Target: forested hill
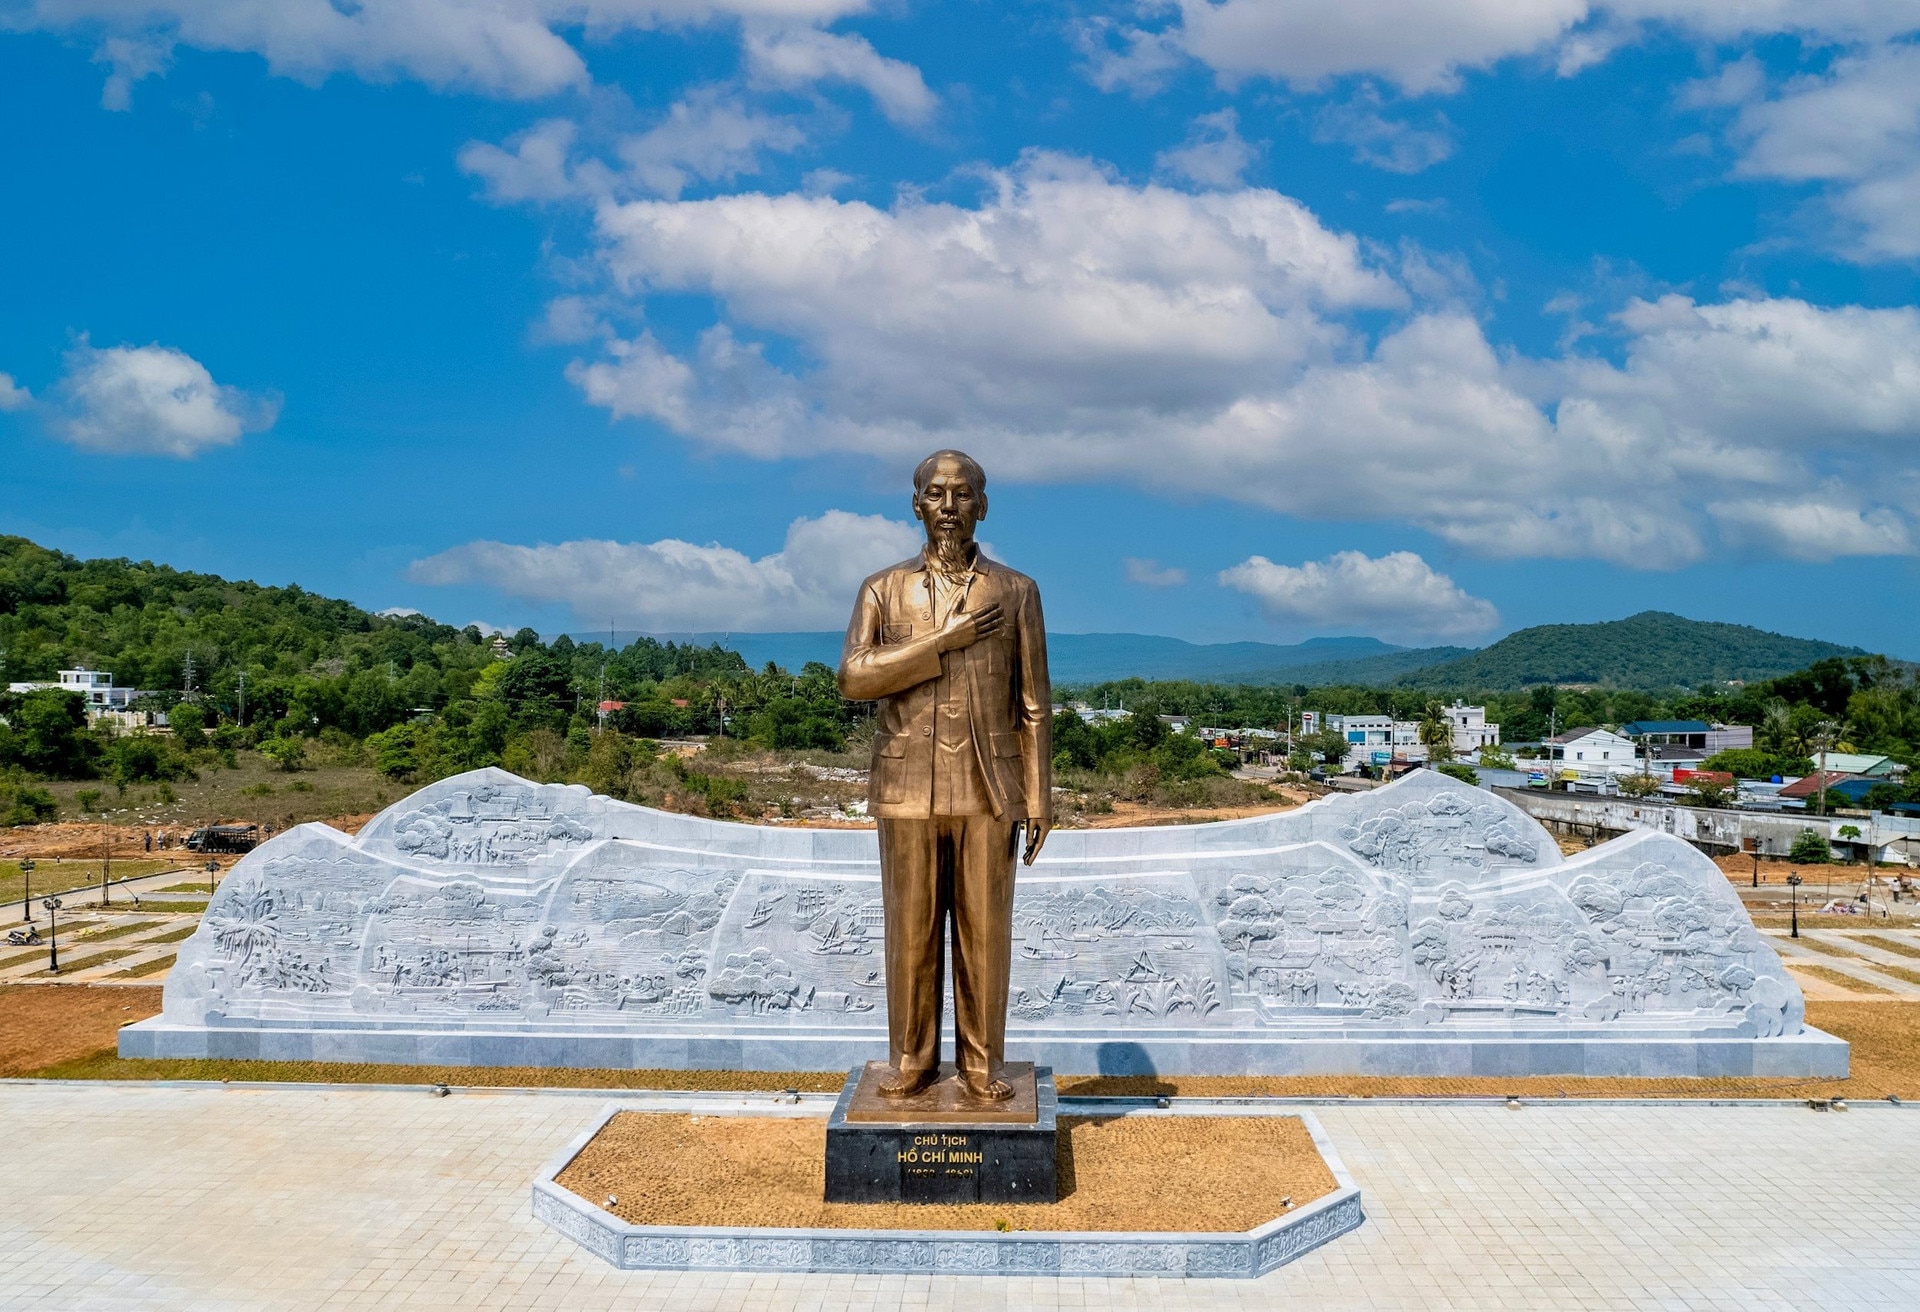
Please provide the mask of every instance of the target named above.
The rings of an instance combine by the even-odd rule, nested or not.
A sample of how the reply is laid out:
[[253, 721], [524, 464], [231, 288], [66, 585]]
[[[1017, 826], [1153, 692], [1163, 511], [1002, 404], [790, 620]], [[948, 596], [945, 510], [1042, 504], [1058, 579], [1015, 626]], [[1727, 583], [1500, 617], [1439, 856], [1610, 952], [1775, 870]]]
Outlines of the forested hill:
[[[417, 616], [384, 616], [292, 586], [272, 587], [122, 559], [81, 560], [18, 537], [0, 535], [0, 689], [9, 681], [51, 681], [59, 669], [78, 666], [109, 671], [119, 686], [150, 690], [161, 709], [178, 701], [193, 663], [193, 689], [223, 718], [258, 726], [280, 722], [308, 733], [332, 726], [359, 737], [404, 721], [421, 708], [437, 709], [468, 697], [493, 658], [492, 637], [473, 627], [457, 629]], [[615, 653], [563, 639], [548, 648], [530, 628], [508, 639], [516, 655], [539, 649], [557, 684], [624, 699], [668, 679], [747, 673], [739, 655], [714, 648], [639, 641]], [[573, 709], [573, 693], [550, 695]]]
[[1829, 658], [1865, 655], [1861, 649], [1777, 634], [1742, 625], [1696, 621], [1665, 612], [1647, 611], [1613, 622], [1549, 625], [1523, 629], [1473, 654], [1418, 670], [1398, 679], [1400, 686], [1439, 689], [1518, 689], [1535, 685], [1597, 685], [1634, 689], [1692, 688], [1708, 682], [1753, 681], [1775, 677]]

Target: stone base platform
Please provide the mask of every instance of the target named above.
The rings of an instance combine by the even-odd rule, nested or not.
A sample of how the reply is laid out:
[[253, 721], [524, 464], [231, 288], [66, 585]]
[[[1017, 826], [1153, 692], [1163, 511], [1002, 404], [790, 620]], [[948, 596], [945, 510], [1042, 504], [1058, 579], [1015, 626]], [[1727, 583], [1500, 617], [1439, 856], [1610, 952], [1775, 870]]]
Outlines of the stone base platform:
[[[532, 1187], [532, 1215], [612, 1265], [623, 1269], [728, 1272], [1126, 1276], [1249, 1278], [1262, 1275], [1360, 1226], [1365, 1219], [1359, 1190], [1313, 1116], [1292, 1109], [1310, 1138], [1322, 1184], [1331, 1176], [1332, 1189], [1294, 1208], [1290, 1198], [1268, 1200], [1275, 1215], [1243, 1231], [1046, 1230], [1036, 1224], [1054, 1209], [1030, 1206], [1008, 1209], [1020, 1229], [864, 1228], [794, 1228], [769, 1226], [635, 1224], [615, 1214], [613, 1196], [603, 1208], [558, 1182], [625, 1106], [608, 1102], [589, 1125], [543, 1167]], [[877, 1207], [859, 1210], [881, 1216], [943, 1209]]]
[[[1815, 1029], [1768, 1038], [1684, 1035], [1659, 1026], [1507, 1030], [1445, 1025], [1345, 1031], [1307, 1026], [1250, 1032], [1217, 1027], [1008, 1031], [1008, 1055], [1070, 1075], [1209, 1075], [1445, 1077], [1496, 1076], [1843, 1078], [1848, 1074], [1847, 1042]], [[876, 1033], [868, 1029], [820, 1032], [777, 1027], [677, 1028], [638, 1033], [577, 1028], [435, 1028], [332, 1020], [314, 1023], [221, 1021], [182, 1026], [156, 1016], [119, 1031], [121, 1057], [559, 1068], [801, 1071], [846, 1070], [874, 1052]]]
[[826, 1128], [825, 1201], [852, 1203], [1051, 1203], [1057, 1200], [1057, 1098], [1052, 1071], [1025, 1063], [1008, 1063], [1003, 1075], [1014, 1088], [1014, 1096], [1001, 1104], [975, 1104], [959, 1093], [960, 1079], [951, 1062], [943, 1065], [935, 1085], [914, 1098], [891, 1102], [878, 1096], [877, 1087], [891, 1072], [885, 1062], [869, 1062], [851, 1072]]

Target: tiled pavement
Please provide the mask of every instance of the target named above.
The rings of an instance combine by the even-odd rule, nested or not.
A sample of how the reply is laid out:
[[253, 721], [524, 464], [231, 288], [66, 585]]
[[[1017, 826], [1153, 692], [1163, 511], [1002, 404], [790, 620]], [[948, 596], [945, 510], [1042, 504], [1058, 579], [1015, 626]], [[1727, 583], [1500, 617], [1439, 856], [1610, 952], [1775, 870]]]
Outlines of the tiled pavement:
[[1826, 1114], [1795, 1107], [1343, 1105], [1315, 1109], [1363, 1191], [1370, 1220], [1360, 1230], [1257, 1282], [938, 1277], [723, 1276], [617, 1272], [529, 1218], [528, 1185], [539, 1165], [593, 1116], [596, 1097], [464, 1093], [440, 1100], [415, 1091], [0, 1084], [0, 1123], [12, 1131], [0, 1207], [0, 1307], [74, 1308], [455, 1307], [695, 1309], [1190, 1308], [1913, 1309], [1920, 1292], [1920, 1111], [1873, 1106]]

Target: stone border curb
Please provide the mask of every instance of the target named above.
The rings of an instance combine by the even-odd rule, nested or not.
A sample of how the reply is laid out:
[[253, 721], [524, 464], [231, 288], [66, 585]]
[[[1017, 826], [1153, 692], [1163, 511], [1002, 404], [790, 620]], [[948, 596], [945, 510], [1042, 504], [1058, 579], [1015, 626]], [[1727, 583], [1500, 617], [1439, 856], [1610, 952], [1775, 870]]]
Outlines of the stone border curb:
[[619, 1269], [805, 1273], [1254, 1278], [1263, 1275], [1358, 1227], [1365, 1219], [1359, 1190], [1312, 1113], [1297, 1111], [1337, 1183], [1335, 1192], [1246, 1232], [1002, 1232], [647, 1226], [629, 1224], [554, 1183], [555, 1179], [615, 1114], [632, 1106], [608, 1101], [592, 1122], [541, 1169], [532, 1186], [532, 1215]]
[[[1139, 1095], [1060, 1096], [1061, 1114], [1220, 1115], [1294, 1114], [1304, 1107], [1506, 1106], [1513, 1099], [1499, 1094], [1465, 1095], [1327, 1095], [1169, 1096], [1167, 1108], [1159, 1108], [1157, 1098]], [[606, 1098], [611, 1094], [627, 1099], [626, 1109], [783, 1117], [827, 1117], [839, 1094], [810, 1092], [791, 1095], [768, 1091], [627, 1090], [591, 1087], [449, 1084], [448, 1095], [468, 1096]], [[110, 1088], [134, 1091], [149, 1089], [191, 1089], [242, 1093], [250, 1091], [377, 1092], [438, 1093], [440, 1085], [309, 1081], [82, 1079], [0, 1076], [0, 1087], [23, 1086]], [[1609, 1107], [1798, 1108], [1823, 1095], [1813, 1090], [1801, 1094], [1770, 1098], [1649, 1096], [1645, 1097], [1523, 1094], [1518, 1099], [1526, 1109]], [[1842, 1099], [1850, 1108], [1917, 1109], [1920, 1101], [1828, 1094]]]

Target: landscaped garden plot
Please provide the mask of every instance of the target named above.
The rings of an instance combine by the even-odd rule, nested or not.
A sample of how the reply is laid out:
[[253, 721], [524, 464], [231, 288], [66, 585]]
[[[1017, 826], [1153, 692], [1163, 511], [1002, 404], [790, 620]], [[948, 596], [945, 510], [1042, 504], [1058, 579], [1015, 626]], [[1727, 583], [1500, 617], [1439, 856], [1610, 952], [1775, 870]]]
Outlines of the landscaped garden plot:
[[780, 1119], [626, 1112], [616, 1115], [556, 1179], [562, 1187], [632, 1224], [854, 1229], [1199, 1232], [1246, 1231], [1332, 1192], [1337, 1185], [1300, 1118], [1290, 1116], [1060, 1118], [1059, 1203], [919, 1205], [823, 1203], [825, 1123], [816, 1119]]

